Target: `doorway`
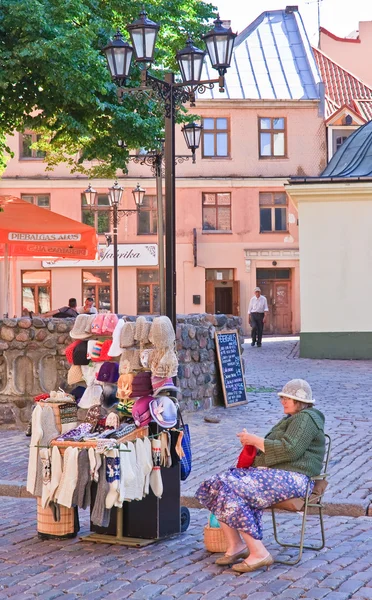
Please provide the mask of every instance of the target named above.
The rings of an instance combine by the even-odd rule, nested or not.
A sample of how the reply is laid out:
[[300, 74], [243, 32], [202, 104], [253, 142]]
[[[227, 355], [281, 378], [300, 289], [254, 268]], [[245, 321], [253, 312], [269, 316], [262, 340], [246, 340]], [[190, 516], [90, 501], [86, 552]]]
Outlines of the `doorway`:
[[234, 269], [206, 269], [206, 312], [210, 314], [222, 314], [239, 316], [240, 312], [240, 294], [239, 281], [234, 280]]
[[284, 335], [283, 334], [292, 334], [292, 317], [291, 294], [291, 269], [257, 269], [256, 272], [257, 285], [261, 288], [262, 293], [267, 299], [269, 311], [265, 324], [265, 333]]

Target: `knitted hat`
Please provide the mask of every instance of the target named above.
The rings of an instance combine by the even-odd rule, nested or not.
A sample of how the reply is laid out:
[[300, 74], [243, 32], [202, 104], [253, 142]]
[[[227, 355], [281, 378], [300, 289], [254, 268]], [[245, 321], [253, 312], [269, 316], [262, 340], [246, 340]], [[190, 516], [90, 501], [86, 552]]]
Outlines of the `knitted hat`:
[[150, 403], [154, 398], [151, 396], [146, 396], [140, 398], [136, 400], [133, 406], [132, 413], [136, 426], [139, 427], [146, 426], [151, 422], [152, 418], [149, 407]]
[[149, 348], [145, 348], [140, 350], [140, 362], [143, 368], [148, 369], [146, 368], [151, 368], [152, 358], [153, 358], [154, 350]]
[[100, 356], [100, 360], [103, 361], [109, 361], [111, 360], [111, 356], [108, 353], [110, 349], [112, 344], [112, 340], [110, 339], [108, 339], [104, 341], [101, 348]]
[[95, 314], [89, 314], [85, 315], [87, 317], [86, 320], [85, 332], [90, 334], [89, 335], [90, 337], [92, 334], [92, 329], [91, 331], [93, 320], [94, 322]]
[[94, 405], [89, 408], [85, 417], [85, 422], [92, 424], [95, 427], [100, 419], [102, 414], [102, 409], [101, 404], [97, 404], [95, 405]]
[[293, 379], [288, 382], [278, 394], [278, 396], [290, 398], [297, 401], [310, 404], [315, 404], [315, 400], [312, 396], [312, 391], [311, 387], [307, 381], [302, 379]]
[[87, 353], [87, 358], [93, 361], [101, 361], [101, 360], [100, 356], [102, 347], [104, 343], [103, 341], [97, 340], [89, 340], [88, 344]]
[[136, 374], [133, 379], [132, 386], [132, 390], [131, 397], [135, 397], [139, 398], [140, 397], [152, 395], [151, 375], [151, 371], [143, 371]]
[[132, 373], [126, 373], [128, 374], [123, 374], [119, 377], [117, 385], [118, 389], [117, 390], [117, 397], [120, 399], [124, 399], [129, 398], [132, 394], [132, 385], [134, 374]]
[[151, 414], [154, 420], [162, 427], [166, 428], [170, 428], [175, 426], [177, 422], [177, 408], [174, 402], [170, 397], [166, 396], [159, 396], [151, 401], [149, 406]]
[[153, 375], [160, 377], [167, 378], [177, 376], [178, 372], [178, 359], [175, 350], [171, 347], [167, 347], [169, 348], [155, 350], [152, 358], [151, 365], [151, 370]]
[[127, 397], [123, 399], [117, 404], [116, 409], [124, 416], [132, 417], [132, 412], [133, 406], [135, 402], [135, 399], [129, 398]]
[[86, 330], [88, 323], [89, 318], [90, 320], [90, 315], [80, 314], [76, 317], [73, 328], [70, 333], [70, 337], [73, 339], [86, 339], [91, 337], [91, 333], [87, 333]]
[[87, 365], [89, 364], [89, 360], [87, 357], [87, 342], [85, 341], [81, 341], [73, 350], [73, 364], [76, 365]]
[[146, 320], [145, 316], [139, 316], [136, 321], [135, 328], [135, 334], [134, 336], [136, 341], [137, 341], [141, 344], [147, 344], [149, 340], [148, 339], [151, 326], [151, 322]]
[[125, 322], [124, 325], [121, 330], [120, 337], [120, 346], [123, 348], [127, 348], [132, 346], [135, 342], [134, 338], [135, 328], [135, 323], [131, 322]]
[[97, 381], [108, 383], [117, 383], [119, 376], [119, 367], [118, 363], [114, 362], [104, 362], [100, 368], [97, 377]]
[[119, 415], [114, 412], [112, 412], [108, 414], [106, 418], [106, 427], [113, 427], [114, 429], [118, 429], [120, 425]]
[[74, 385], [78, 383], [83, 380], [83, 376], [82, 372], [81, 367], [80, 365], [71, 365], [67, 375], [67, 381], [69, 385]]
[[87, 386], [89, 386], [96, 382], [96, 376], [102, 363], [89, 363], [91, 364], [82, 366], [82, 370], [84, 381], [86, 382]]
[[[142, 368], [140, 362], [140, 350], [135, 348], [125, 348], [122, 352], [120, 359], [119, 369], [120, 373], [124, 372], [128, 372], [127, 367], [127, 362], [124, 361], [129, 361], [129, 373], [135, 370], [139, 370]], [[124, 367], [125, 364], [125, 369]]]
[[75, 399], [77, 403], [78, 403], [86, 389], [84, 386], [76, 386], [70, 393]]
[[69, 363], [69, 364], [73, 364], [73, 352], [74, 348], [81, 342], [79, 340], [75, 340], [65, 348], [65, 354], [66, 358]]
[[113, 332], [112, 337], [112, 344], [110, 348], [107, 353], [109, 357], [116, 357], [121, 355], [122, 351], [121, 347], [120, 346], [120, 339], [121, 331], [124, 325], [124, 321], [123, 319], [119, 319]]
[[149, 336], [149, 340], [157, 349], [172, 347], [175, 342], [175, 333], [171, 320], [166, 316], [159, 316], [154, 319], [150, 331]]
[[112, 313], [106, 313], [105, 316], [102, 326], [102, 334], [105, 335], [112, 335], [118, 322], [118, 317], [116, 314]]
[[151, 380], [153, 391], [153, 395], [156, 396], [163, 392], [168, 391], [172, 393], [177, 392], [175, 393], [179, 393], [182, 391], [174, 385], [172, 378], [167, 378], [159, 377], [152, 375]]
[[91, 330], [92, 334], [97, 335], [102, 335], [102, 326], [105, 318], [105, 314], [103, 313], [99, 313], [95, 315], [94, 316], [94, 317], [91, 324]]
[[99, 403], [102, 391], [102, 385], [94, 384], [87, 387], [79, 403], [79, 408], [89, 408]]
[[100, 398], [101, 405], [108, 409], [111, 408], [118, 403], [117, 392], [117, 386], [113, 384], [104, 384]]

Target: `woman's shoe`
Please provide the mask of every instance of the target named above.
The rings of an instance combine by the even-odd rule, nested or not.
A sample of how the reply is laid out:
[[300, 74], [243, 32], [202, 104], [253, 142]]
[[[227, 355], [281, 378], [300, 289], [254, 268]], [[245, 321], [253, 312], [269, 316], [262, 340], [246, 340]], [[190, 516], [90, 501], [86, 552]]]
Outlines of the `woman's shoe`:
[[265, 567], [267, 568], [273, 564], [274, 560], [270, 553], [268, 556], [261, 560], [253, 564], [248, 564], [244, 561], [238, 564], [233, 564], [232, 568], [235, 572], [242, 573], [252, 572]]
[[216, 559], [215, 564], [222, 566], [225, 566], [230, 565], [235, 563], [240, 559], [244, 559], [248, 557], [249, 553], [248, 549], [246, 549], [232, 555], [225, 555]]

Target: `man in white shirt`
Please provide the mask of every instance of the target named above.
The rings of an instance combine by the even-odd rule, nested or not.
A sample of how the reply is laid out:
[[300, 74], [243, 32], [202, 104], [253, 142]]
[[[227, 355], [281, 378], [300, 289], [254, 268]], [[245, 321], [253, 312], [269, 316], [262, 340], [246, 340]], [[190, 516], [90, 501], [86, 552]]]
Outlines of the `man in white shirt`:
[[251, 299], [249, 305], [248, 311], [249, 319], [249, 323], [252, 329], [251, 332], [252, 339], [251, 346], [255, 346], [257, 340], [257, 347], [262, 347], [262, 339], [263, 329], [265, 321], [265, 314], [269, 311], [266, 297], [261, 295], [261, 290], [258, 286], [254, 290], [254, 295]]
[[85, 300], [84, 306], [79, 307], [77, 310], [79, 314], [97, 314], [97, 308], [93, 306], [94, 302], [93, 298], [89, 297]]

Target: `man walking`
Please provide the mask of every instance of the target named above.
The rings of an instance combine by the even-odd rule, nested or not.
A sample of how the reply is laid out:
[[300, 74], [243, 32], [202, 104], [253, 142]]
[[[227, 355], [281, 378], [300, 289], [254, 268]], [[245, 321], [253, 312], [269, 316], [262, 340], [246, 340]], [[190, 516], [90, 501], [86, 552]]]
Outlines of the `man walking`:
[[265, 313], [269, 311], [266, 297], [261, 295], [261, 290], [258, 286], [254, 290], [254, 295], [251, 299], [249, 305], [248, 311], [249, 319], [249, 323], [252, 329], [251, 333], [252, 339], [251, 346], [255, 346], [257, 340], [257, 347], [262, 347], [262, 339], [263, 329], [265, 321]]

